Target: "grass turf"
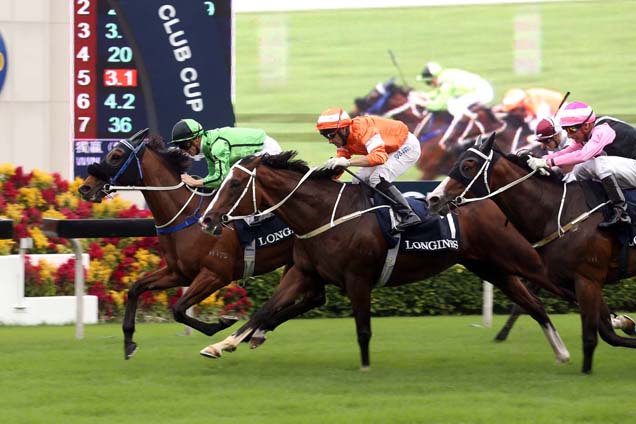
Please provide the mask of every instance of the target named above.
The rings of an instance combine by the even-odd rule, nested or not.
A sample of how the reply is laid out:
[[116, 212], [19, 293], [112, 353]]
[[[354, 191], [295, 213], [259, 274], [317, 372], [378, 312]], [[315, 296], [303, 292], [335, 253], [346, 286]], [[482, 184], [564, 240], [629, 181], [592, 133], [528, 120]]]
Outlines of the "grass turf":
[[204, 423], [539, 423], [626, 423], [634, 420], [633, 395], [636, 391], [634, 352], [598, 344], [593, 376], [580, 375], [581, 358], [580, 325], [577, 315], [555, 315], [553, 319], [572, 355], [571, 364], [557, 364], [538, 326], [529, 317], [522, 317], [507, 343], [496, 343], [491, 340], [505, 317], [497, 316], [492, 330], [471, 325], [480, 321], [479, 317], [374, 318], [370, 373], [358, 372], [359, 361], [353, 319], [294, 320], [279, 328], [260, 349], [253, 351], [244, 346], [216, 361], [200, 357], [197, 352], [211, 340], [202, 335], [179, 336], [184, 327], [176, 324], [139, 324], [137, 338], [140, 349], [132, 359], [124, 362], [120, 327], [116, 325], [87, 326], [85, 340], [75, 341], [73, 327], [0, 327], [0, 378], [3, 394], [0, 398], [2, 423]]
[[[570, 99], [589, 102], [598, 113], [618, 115], [632, 122], [636, 121], [635, 87], [633, 78], [636, 62], [633, 23], [636, 19], [636, 9], [630, 0], [609, 1], [575, 1], [535, 4], [483, 5], [432, 7], [238, 14], [236, 18], [236, 94], [235, 109], [238, 125], [262, 127], [281, 142], [284, 149], [298, 149], [301, 157], [315, 165], [334, 155], [334, 149], [314, 129], [317, 114], [328, 107], [338, 105], [350, 110], [355, 97], [363, 96], [378, 83], [399, 75], [387, 52], [393, 50], [408, 83], [417, 88], [423, 87], [413, 80], [428, 60], [435, 60], [447, 67], [456, 67], [477, 72], [492, 82], [495, 88], [495, 102], [500, 101], [507, 88], [539, 86], [572, 92]], [[541, 72], [529, 76], [514, 73], [515, 19], [527, 20], [540, 19]], [[401, 180], [419, 179], [419, 172], [411, 168]], [[520, 46], [525, 39], [538, 40], [521, 33]]]

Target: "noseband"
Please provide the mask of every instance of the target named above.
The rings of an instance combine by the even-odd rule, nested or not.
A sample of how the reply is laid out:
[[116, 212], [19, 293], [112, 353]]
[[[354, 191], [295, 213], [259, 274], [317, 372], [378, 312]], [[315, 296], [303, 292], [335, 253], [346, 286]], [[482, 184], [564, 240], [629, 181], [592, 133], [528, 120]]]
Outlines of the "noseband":
[[[522, 177], [502, 187], [491, 193], [488, 181], [489, 173], [491, 172], [490, 165], [493, 161], [494, 150], [491, 149], [488, 155], [473, 147], [466, 150], [481, 157], [484, 161], [480, 169], [477, 173], [466, 186], [465, 190], [458, 196], [450, 202], [456, 206], [461, 206], [461, 205], [486, 199], [493, 197], [509, 189], [531, 177], [538, 171], [536, 169]], [[485, 186], [485, 190], [488, 194], [481, 197], [467, 198], [465, 197], [473, 185], [478, 180], [481, 175], [483, 175], [483, 185]], [[463, 179], [469, 179], [462, 174], [461, 171], [454, 170], [450, 176], [459, 180], [457, 174], [458, 172]]]

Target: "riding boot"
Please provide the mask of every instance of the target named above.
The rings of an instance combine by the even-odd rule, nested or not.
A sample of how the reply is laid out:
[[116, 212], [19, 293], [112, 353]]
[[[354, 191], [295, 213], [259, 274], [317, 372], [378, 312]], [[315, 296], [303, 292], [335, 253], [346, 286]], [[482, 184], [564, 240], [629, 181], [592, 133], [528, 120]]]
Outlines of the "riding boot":
[[613, 207], [613, 214], [605, 221], [598, 224], [598, 228], [605, 229], [618, 225], [627, 225], [631, 224], [631, 220], [627, 212], [627, 204], [623, 194], [614, 175], [603, 178], [601, 181], [603, 188], [604, 188]]
[[400, 191], [392, 184], [386, 180], [382, 179], [380, 183], [376, 185], [377, 189], [394, 201], [392, 207], [392, 208], [395, 213], [398, 222], [395, 228], [398, 231], [402, 231], [407, 228], [421, 223], [421, 219], [414, 212]]

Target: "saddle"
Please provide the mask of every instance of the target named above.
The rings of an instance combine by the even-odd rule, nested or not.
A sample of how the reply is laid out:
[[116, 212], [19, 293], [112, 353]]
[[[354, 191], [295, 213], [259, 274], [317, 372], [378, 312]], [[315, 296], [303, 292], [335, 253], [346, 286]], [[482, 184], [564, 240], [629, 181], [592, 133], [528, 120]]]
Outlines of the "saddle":
[[[392, 232], [394, 219], [393, 212], [390, 208], [380, 208], [375, 211], [380, 227], [390, 249], [395, 248], [399, 242], [399, 252], [418, 252], [455, 250], [459, 249], [460, 236], [457, 216], [450, 214], [442, 217], [429, 211], [426, 200], [407, 196], [406, 198], [414, 212], [419, 216], [422, 222], [416, 226], [412, 227], [401, 233], [396, 234]], [[372, 199], [373, 205], [389, 205], [387, 201], [380, 195], [375, 192]]]

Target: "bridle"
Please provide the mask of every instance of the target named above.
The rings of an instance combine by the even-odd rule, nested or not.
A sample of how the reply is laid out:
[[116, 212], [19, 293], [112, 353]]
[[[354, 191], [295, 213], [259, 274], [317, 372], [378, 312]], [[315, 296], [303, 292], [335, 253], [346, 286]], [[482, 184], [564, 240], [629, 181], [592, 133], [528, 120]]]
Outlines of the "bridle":
[[[219, 188], [214, 199], [210, 203], [203, 215], [207, 215], [214, 206], [223, 188], [231, 178], [235, 169], [243, 171], [249, 175], [249, 179], [242, 192], [227, 213], [222, 215], [220, 221], [220, 225], [226, 226], [229, 222], [241, 219], [245, 220], [256, 219], [267, 215], [279, 208], [290, 199], [293, 195], [311, 175], [317, 167], [310, 167], [307, 172], [303, 175], [291, 192], [276, 204], [263, 211], [259, 211], [256, 202], [256, 180], [257, 168], [250, 170], [241, 165], [239, 160], [231, 169], [230, 172]], [[296, 234], [296, 237], [300, 239], [307, 239], [318, 235], [338, 225], [358, 217], [365, 213], [376, 209], [385, 208], [391, 208], [387, 205], [375, 206], [361, 211], [357, 211], [335, 219], [335, 213], [346, 185], [343, 182], [335, 203], [333, 209], [330, 222], [302, 235]], [[232, 214], [249, 191], [251, 185], [253, 213], [246, 215], [233, 216]]]
[[[493, 160], [494, 151], [492, 148], [488, 155], [473, 147], [472, 147], [467, 150], [467, 152], [471, 152], [482, 158], [484, 162], [479, 170], [466, 186], [465, 190], [453, 200], [450, 203], [456, 206], [487, 199], [495, 196], [519, 184], [533, 176], [537, 171], [536, 169], [516, 180], [492, 192], [488, 183], [488, 179], [491, 171], [490, 166]], [[466, 196], [475, 182], [477, 182], [481, 175], [483, 178], [483, 185], [487, 193], [485, 196], [479, 197], [466, 198]], [[466, 179], [469, 179], [462, 174], [461, 176]]]
[[[133, 169], [130, 165], [135, 161], [139, 177], [138, 181], [143, 181], [143, 173], [141, 165], [145, 144], [142, 138], [134, 136], [133, 139], [139, 138], [139, 144], [135, 145], [126, 139], [119, 141], [129, 153], [124, 163], [118, 170], [113, 177], [109, 179], [110, 182], [104, 185], [100, 190], [107, 195], [117, 191], [170, 191], [178, 189], [184, 186], [192, 193], [188, 199], [178, 212], [166, 223], [159, 225], [155, 225], [158, 234], [169, 234], [188, 227], [195, 224], [201, 217], [200, 210], [203, 203], [203, 198], [211, 196], [215, 194], [214, 192], [208, 193], [201, 193], [198, 189], [189, 187], [182, 182], [176, 185], [170, 186], [146, 186], [124, 185], [114, 185], [120, 178], [124, 176]], [[199, 203], [194, 212], [190, 215], [181, 223], [170, 227], [170, 226], [186, 209], [195, 196], [199, 195]]]

